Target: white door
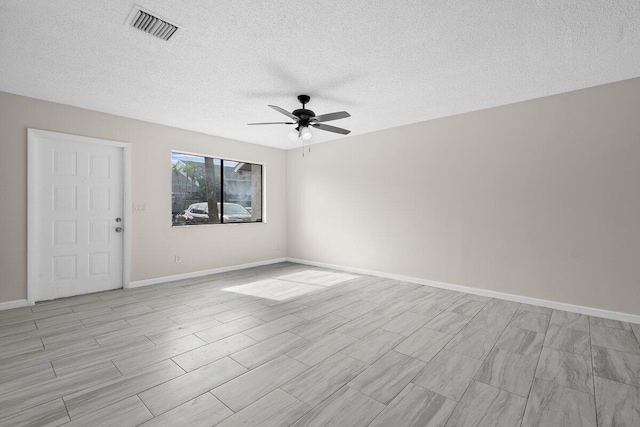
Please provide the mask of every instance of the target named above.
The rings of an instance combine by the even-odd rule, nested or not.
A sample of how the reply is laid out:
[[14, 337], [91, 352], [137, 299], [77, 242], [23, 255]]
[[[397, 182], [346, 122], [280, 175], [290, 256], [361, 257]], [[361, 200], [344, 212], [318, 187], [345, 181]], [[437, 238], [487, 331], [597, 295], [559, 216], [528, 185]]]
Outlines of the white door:
[[29, 141], [29, 182], [29, 245], [30, 271], [29, 300], [33, 302], [114, 289], [123, 287], [123, 229], [128, 225], [123, 222], [124, 194], [124, 147], [107, 144], [102, 140], [49, 132], [30, 130]]

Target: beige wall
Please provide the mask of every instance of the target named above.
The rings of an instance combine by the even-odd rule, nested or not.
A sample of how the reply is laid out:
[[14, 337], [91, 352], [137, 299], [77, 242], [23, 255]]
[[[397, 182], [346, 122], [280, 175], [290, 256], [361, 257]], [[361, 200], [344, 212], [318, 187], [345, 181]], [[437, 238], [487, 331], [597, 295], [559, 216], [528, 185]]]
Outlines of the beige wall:
[[287, 152], [288, 253], [290, 257], [360, 268], [640, 315], [640, 78], [599, 87], [343, 139], [314, 146], [311, 154], [303, 158], [298, 149]]
[[[286, 152], [279, 150], [201, 134], [0, 92], [0, 195], [2, 210], [0, 225], [0, 302], [26, 299], [27, 221], [27, 127], [127, 142], [131, 144], [132, 158], [132, 203], [147, 205], [147, 213], [132, 212], [132, 237], [131, 280], [134, 281], [284, 257], [286, 253], [286, 213], [285, 204]], [[171, 198], [171, 170], [170, 153], [172, 149], [264, 163], [266, 175], [266, 223], [172, 228], [170, 224]], [[178, 264], [174, 262], [174, 255], [180, 255], [183, 261]]]

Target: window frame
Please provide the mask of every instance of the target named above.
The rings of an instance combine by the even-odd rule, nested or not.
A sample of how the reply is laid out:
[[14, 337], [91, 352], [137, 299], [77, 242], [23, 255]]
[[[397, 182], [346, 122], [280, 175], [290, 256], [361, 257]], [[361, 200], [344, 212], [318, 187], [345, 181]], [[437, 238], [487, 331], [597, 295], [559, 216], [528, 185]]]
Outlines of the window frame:
[[[262, 215], [261, 221], [235, 222], [205, 223], [197, 224], [187, 224], [177, 225], [171, 222], [171, 229], [177, 228], [192, 227], [210, 226], [234, 224], [234, 225], [243, 224], [259, 224], [267, 222], [266, 186], [266, 162], [251, 161], [219, 156], [218, 157], [184, 150], [174, 149], [170, 149], [170, 160], [173, 153], [191, 156], [202, 157], [208, 157], [214, 159], [220, 160], [220, 187], [221, 191], [220, 200], [220, 216], [223, 217], [224, 213], [224, 161], [252, 164], [261, 166], [261, 183], [262, 189], [261, 193]], [[172, 189], [171, 193], [173, 196], [173, 175], [171, 178], [171, 185]]]

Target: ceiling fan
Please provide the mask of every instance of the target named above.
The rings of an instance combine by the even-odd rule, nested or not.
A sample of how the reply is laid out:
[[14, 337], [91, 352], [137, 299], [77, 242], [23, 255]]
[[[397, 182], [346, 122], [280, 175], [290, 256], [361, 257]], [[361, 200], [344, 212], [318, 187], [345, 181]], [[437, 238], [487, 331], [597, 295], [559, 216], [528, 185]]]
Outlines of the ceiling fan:
[[310, 96], [306, 95], [300, 95], [296, 98], [302, 103], [302, 108], [289, 112], [282, 108], [274, 105], [268, 105], [273, 109], [287, 116], [293, 120], [289, 122], [277, 122], [255, 123], [249, 123], [249, 125], [284, 124], [293, 125], [298, 125], [289, 134], [289, 138], [295, 141], [299, 138], [307, 141], [312, 138], [312, 134], [309, 129], [310, 126], [317, 129], [346, 135], [350, 133], [350, 130], [324, 124], [324, 122], [350, 117], [350, 114], [345, 111], [337, 112], [316, 116], [314, 112], [305, 108], [306, 104], [310, 102]]

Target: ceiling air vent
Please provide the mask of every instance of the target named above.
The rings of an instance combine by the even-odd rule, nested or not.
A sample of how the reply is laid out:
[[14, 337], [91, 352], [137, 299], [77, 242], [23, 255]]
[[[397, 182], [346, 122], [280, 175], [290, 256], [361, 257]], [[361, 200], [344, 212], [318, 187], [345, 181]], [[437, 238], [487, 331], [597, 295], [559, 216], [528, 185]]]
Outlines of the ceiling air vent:
[[136, 6], [130, 14], [132, 17], [130, 21], [132, 27], [145, 32], [166, 41], [172, 37], [179, 28], [177, 25], [170, 23]]

